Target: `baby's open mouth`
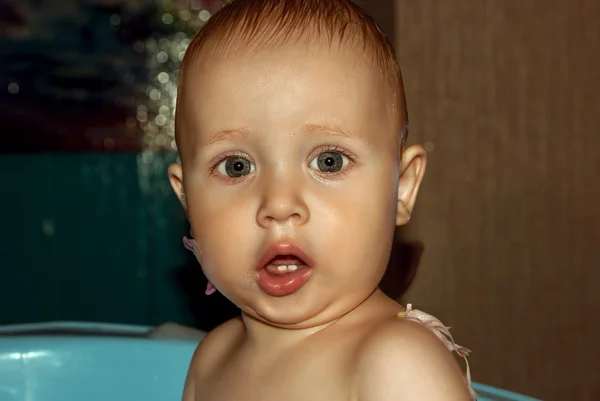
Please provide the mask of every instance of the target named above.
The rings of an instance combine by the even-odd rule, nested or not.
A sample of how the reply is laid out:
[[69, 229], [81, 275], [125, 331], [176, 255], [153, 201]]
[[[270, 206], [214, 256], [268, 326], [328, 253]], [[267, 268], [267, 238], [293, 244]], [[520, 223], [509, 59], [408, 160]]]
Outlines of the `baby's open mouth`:
[[300, 269], [307, 268], [307, 264], [303, 260], [296, 256], [292, 255], [279, 255], [269, 261], [265, 268], [269, 273], [277, 275], [282, 275], [297, 271]]
[[274, 244], [268, 248], [257, 267], [257, 274], [256, 279], [259, 286], [266, 294], [273, 296], [285, 296], [293, 294], [305, 285], [311, 275], [313, 261], [297, 246], [293, 244]]

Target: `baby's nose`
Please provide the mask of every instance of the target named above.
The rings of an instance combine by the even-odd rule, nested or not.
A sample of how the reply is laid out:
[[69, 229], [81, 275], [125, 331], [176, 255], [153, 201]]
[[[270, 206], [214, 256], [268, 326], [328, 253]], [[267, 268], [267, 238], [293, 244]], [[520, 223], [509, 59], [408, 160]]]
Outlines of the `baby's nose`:
[[291, 223], [295, 225], [301, 225], [307, 222], [309, 218], [309, 210], [304, 200], [302, 189], [302, 185], [291, 180], [282, 180], [278, 182], [274, 181], [265, 186], [261, 198], [260, 206], [257, 212], [257, 222], [261, 227], [268, 228], [275, 224], [286, 224]]

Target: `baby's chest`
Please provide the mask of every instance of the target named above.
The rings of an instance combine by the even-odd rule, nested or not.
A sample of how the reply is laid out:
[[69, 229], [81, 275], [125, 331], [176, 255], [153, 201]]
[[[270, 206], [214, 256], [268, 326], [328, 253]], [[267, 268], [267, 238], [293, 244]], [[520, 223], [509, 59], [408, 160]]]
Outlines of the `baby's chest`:
[[342, 366], [339, 361], [328, 361], [321, 358], [314, 358], [309, 362], [305, 360], [280, 364], [261, 369], [251, 365], [245, 366], [230, 365], [214, 372], [209, 379], [196, 383], [196, 401], [230, 401], [234, 400], [255, 401], [304, 401], [308, 400], [317, 401], [348, 401], [352, 399], [351, 381], [346, 366]]

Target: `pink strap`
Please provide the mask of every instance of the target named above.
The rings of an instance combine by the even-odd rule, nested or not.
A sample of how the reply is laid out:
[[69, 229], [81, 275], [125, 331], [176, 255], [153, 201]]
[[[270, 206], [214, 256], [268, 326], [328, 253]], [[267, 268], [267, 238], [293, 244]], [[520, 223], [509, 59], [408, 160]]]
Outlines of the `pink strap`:
[[[200, 262], [200, 254], [198, 250], [196, 241], [193, 239], [185, 237], [183, 237], [183, 241], [184, 245], [185, 248], [193, 253], [198, 261]], [[205, 291], [205, 295], [210, 295], [214, 294], [217, 290], [215, 286], [209, 281], [208, 281], [206, 290]]]

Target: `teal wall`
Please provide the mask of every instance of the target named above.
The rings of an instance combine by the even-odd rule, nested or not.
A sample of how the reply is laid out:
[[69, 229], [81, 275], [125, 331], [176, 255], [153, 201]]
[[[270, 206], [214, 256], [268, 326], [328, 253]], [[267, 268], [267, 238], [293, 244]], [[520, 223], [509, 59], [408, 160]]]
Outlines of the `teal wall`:
[[[166, 172], [168, 164], [176, 159], [176, 154], [79, 153], [65, 154], [0, 155], [0, 175], [4, 189], [1, 202], [2, 225], [0, 232], [0, 324], [56, 320], [76, 320], [147, 324], [154, 324], [169, 320], [198, 326], [197, 316], [216, 307], [201, 300], [205, 282], [198, 265], [182, 248], [181, 238], [188, 230], [184, 215], [169, 185]], [[210, 326], [220, 317], [204, 316], [204, 322]], [[217, 303], [222, 307], [223, 300], [216, 299]]]

